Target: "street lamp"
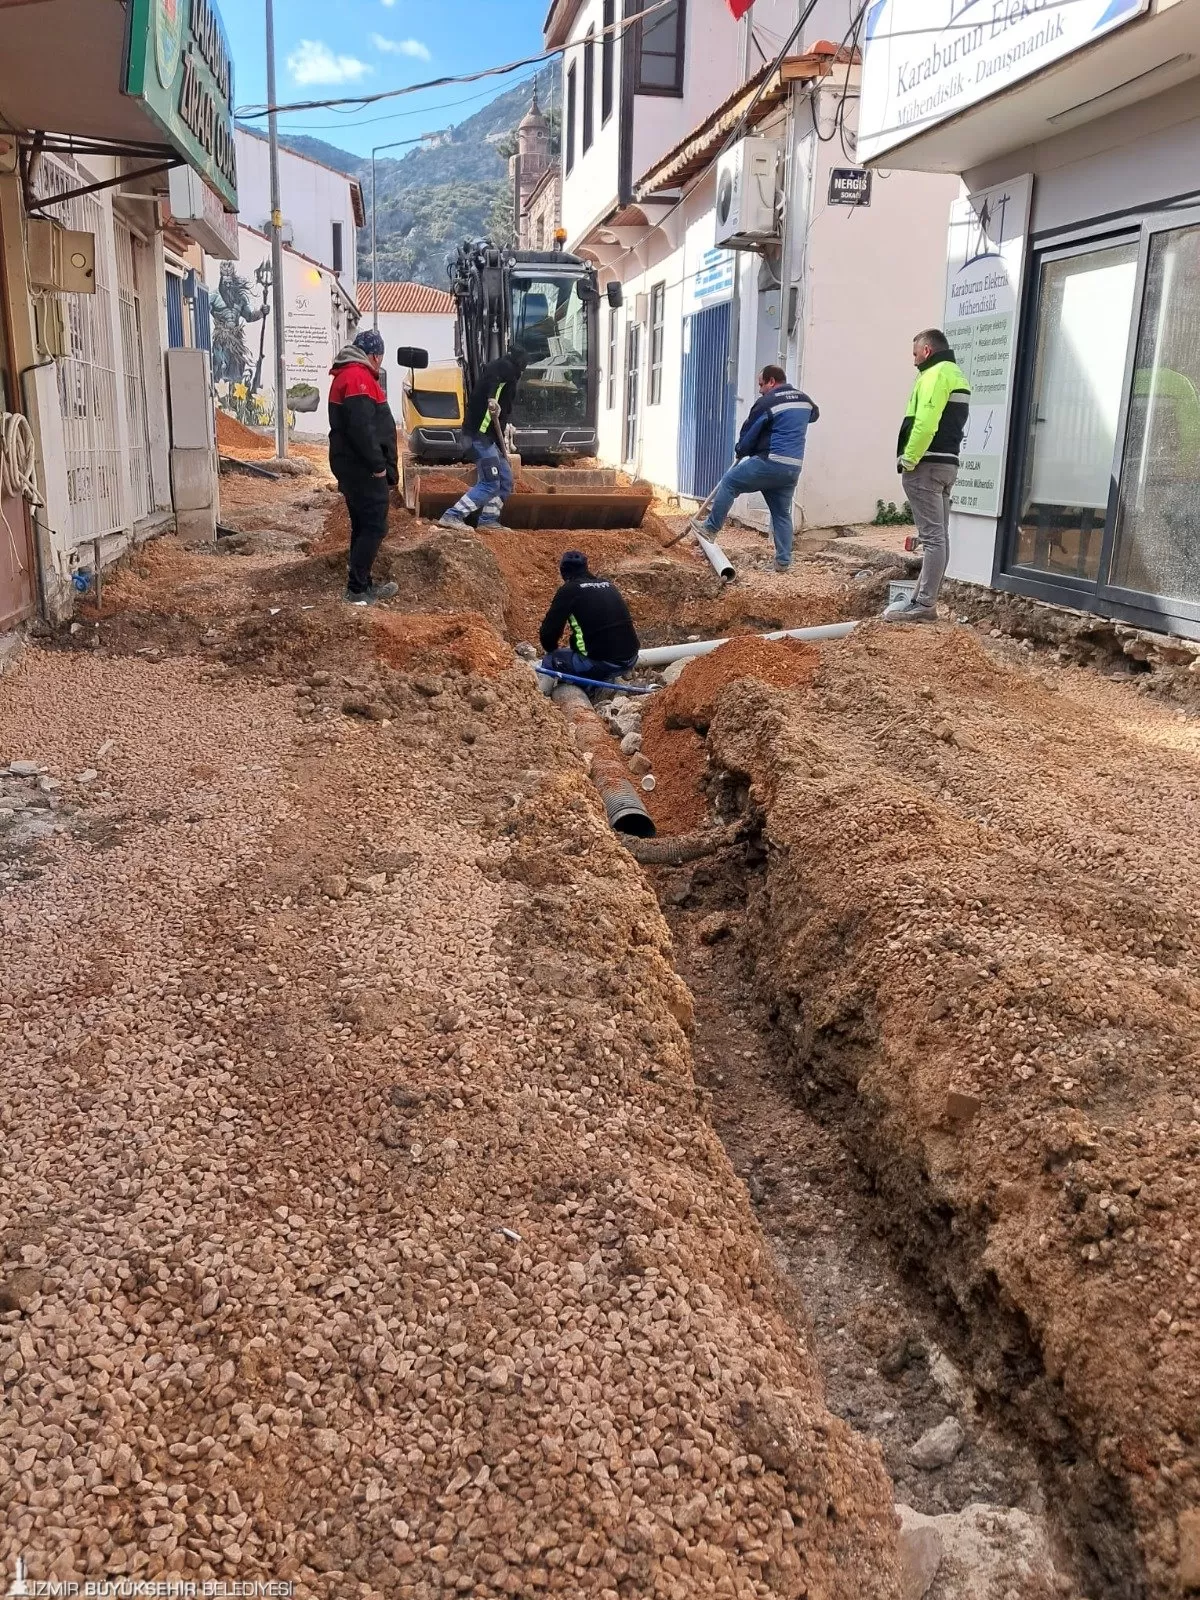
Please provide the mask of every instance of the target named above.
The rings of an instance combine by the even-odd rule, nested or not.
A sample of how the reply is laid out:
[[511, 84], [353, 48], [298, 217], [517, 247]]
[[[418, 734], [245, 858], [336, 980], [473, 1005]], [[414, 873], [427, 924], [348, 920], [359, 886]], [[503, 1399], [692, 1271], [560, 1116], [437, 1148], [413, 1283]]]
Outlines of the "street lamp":
[[371, 152], [371, 275], [373, 314], [373, 330], [378, 332], [377, 258], [376, 247], [376, 158], [379, 152], [404, 146], [412, 146], [424, 144], [427, 140], [437, 136], [432, 134], [426, 134], [416, 138], [390, 142], [374, 147]]

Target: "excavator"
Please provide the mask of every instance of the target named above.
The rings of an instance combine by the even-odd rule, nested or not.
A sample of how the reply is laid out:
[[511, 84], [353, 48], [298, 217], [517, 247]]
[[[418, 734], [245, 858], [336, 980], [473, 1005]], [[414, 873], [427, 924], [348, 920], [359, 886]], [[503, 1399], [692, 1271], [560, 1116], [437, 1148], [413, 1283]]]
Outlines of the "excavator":
[[[524, 349], [529, 360], [518, 389], [506, 444], [517, 486], [504, 507], [503, 523], [516, 528], [638, 528], [653, 496], [649, 485], [620, 483], [616, 470], [582, 462], [594, 458], [597, 447], [600, 291], [595, 267], [566, 251], [520, 251], [479, 240], [462, 244], [446, 263], [456, 307], [455, 364], [430, 367], [425, 349], [400, 347], [397, 364], [408, 371], [401, 399], [402, 469], [405, 502], [419, 517], [437, 519], [473, 480], [473, 469], [457, 465], [471, 459], [463, 431], [466, 399], [486, 364], [513, 346]], [[623, 303], [620, 284], [607, 288], [607, 303], [614, 308]]]

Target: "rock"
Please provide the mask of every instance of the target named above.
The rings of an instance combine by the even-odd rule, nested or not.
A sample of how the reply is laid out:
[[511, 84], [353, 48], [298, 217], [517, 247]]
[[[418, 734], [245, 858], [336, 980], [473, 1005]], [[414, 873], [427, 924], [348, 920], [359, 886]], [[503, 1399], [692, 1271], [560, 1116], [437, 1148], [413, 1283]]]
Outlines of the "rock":
[[8, 770], [11, 775], [19, 777], [37, 777], [41, 770], [39, 763], [24, 759], [10, 761]]
[[389, 1101], [395, 1107], [402, 1109], [412, 1109], [421, 1105], [426, 1097], [419, 1091], [415, 1091], [401, 1085], [394, 1085], [389, 1093]]
[[957, 1418], [951, 1416], [924, 1434], [910, 1450], [909, 1458], [913, 1465], [924, 1471], [932, 1471], [951, 1464], [966, 1442], [966, 1435]]
[[620, 740], [620, 748], [623, 754], [630, 756], [634, 755], [641, 751], [643, 742], [641, 732], [629, 732]]
[[324, 880], [322, 887], [324, 894], [330, 899], [339, 901], [345, 898], [349, 887], [347, 878], [340, 874], [333, 874]]
[[364, 875], [352, 878], [349, 886], [359, 892], [376, 894], [381, 892], [385, 889], [387, 882], [387, 876], [385, 872]]
[[82, 785], [87, 785], [95, 781], [99, 774], [96, 769], [90, 767], [84, 769], [75, 775], [75, 782]]
[[41, 1292], [41, 1275], [37, 1270], [26, 1268], [17, 1268], [8, 1278], [0, 1282], [0, 1314], [14, 1311], [25, 1312], [35, 1296]]
[[1185, 1593], [1200, 1591], [1200, 1508], [1195, 1508], [1181, 1513], [1178, 1518], [1179, 1570], [1180, 1584]]
[[348, 698], [343, 701], [342, 710], [347, 715], [355, 716], [374, 722], [382, 722], [390, 719], [390, 710], [383, 702], [358, 698]]
[[946, 1103], [946, 1118], [953, 1123], [966, 1123], [972, 1121], [981, 1108], [981, 1101], [976, 1095], [954, 1090], [947, 1092]]
[[901, 1528], [898, 1539], [901, 1573], [901, 1600], [923, 1600], [932, 1585], [942, 1561], [944, 1547], [942, 1536], [930, 1519], [922, 1517], [907, 1506], [898, 1504], [895, 1508], [900, 1518]]
[[671, 663], [662, 671], [662, 680], [666, 686], [672, 685], [677, 682], [679, 678], [690, 663], [692, 658], [685, 658]]
[[521, 659], [525, 661], [533, 661], [539, 659], [539, 652], [530, 644], [526, 642], [520, 642], [515, 647], [515, 654]]
[[880, 1373], [887, 1378], [897, 1377], [910, 1366], [927, 1359], [927, 1352], [922, 1342], [907, 1334], [888, 1350], [878, 1363]]
[[653, 762], [644, 754], [639, 752], [631, 756], [629, 763], [629, 768], [634, 777], [642, 778], [653, 770]]

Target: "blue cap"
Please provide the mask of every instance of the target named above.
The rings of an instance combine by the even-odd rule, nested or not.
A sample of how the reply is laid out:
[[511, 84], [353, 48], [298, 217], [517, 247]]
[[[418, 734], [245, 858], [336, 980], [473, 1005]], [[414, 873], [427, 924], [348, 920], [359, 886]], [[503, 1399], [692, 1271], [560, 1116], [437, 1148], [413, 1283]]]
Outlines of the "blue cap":
[[383, 356], [385, 349], [385, 345], [382, 335], [371, 328], [357, 334], [352, 342], [354, 346], [370, 356]]
[[582, 576], [588, 572], [588, 561], [585, 554], [577, 550], [569, 550], [562, 555], [559, 566], [560, 574], [564, 579]]

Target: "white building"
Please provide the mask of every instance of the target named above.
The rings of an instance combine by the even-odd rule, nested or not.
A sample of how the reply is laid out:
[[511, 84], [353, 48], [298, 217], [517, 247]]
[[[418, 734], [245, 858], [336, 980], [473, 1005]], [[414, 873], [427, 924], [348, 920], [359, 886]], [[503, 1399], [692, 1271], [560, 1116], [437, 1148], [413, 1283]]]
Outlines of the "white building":
[[427, 350], [430, 366], [455, 362], [455, 301], [449, 292], [412, 282], [383, 281], [378, 284], [379, 308], [375, 314], [372, 287], [369, 283], [360, 286], [358, 300], [364, 326], [377, 326], [385, 342], [385, 371], [389, 374], [388, 393], [398, 395], [398, 381], [403, 375], [396, 362], [396, 349], [405, 346]]
[[[158, 7], [133, 19], [122, 6], [97, 6], [86, 0], [43, 0], [37, 5], [4, 6], [0, 68], [0, 402], [7, 438], [32, 439], [32, 475], [23, 492], [0, 500], [0, 631], [39, 611], [56, 620], [69, 612], [75, 590], [135, 541], [176, 528], [176, 513], [215, 515], [216, 471], [204, 355], [187, 356], [189, 417], [199, 419], [185, 503], [174, 493], [172, 425], [181, 418], [186, 386], [181, 369], [173, 374], [174, 413], [168, 405], [167, 364], [172, 343], [201, 342], [169, 327], [163, 231], [169, 167], [194, 175], [221, 225], [237, 202], [229, 49], [212, 5], [196, 15], [204, 37], [192, 36], [191, 11]], [[174, 227], [222, 248], [203, 221], [178, 214]], [[176, 274], [182, 312], [185, 269]]]
[[865, 44], [861, 137], [864, 156], [887, 170], [961, 173], [969, 191], [951, 230], [941, 316], [973, 384], [974, 406], [951, 524], [951, 576], [1149, 627], [1200, 638], [1200, 48], [1200, 0], [1062, 0], [1053, 8], [1002, 6], [985, 26], [949, 27], [931, 0], [886, 0], [873, 9]]
[[[357, 234], [365, 224], [364, 198], [357, 180], [314, 159], [280, 147], [280, 193], [284, 240], [292, 249], [334, 273], [351, 299], [355, 298], [357, 282]], [[269, 235], [271, 211], [270, 196], [269, 147], [266, 137], [239, 127], [236, 136], [239, 177], [239, 218], [245, 225]]]
[[[213, 323], [212, 373], [219, 407], [249, 426], [271, 426], [276, 415], [271, 240], [259, 230], [238, 224], [238, 260], [207, 264]], [[328, 434], [327, 406], [332, 358], [353, 334], [359, 320], [358, 309], [332, 270], [291, 248], [283, 249], [285, 358], [288, 411], [296, 434], [320, 439]]]
[[[609, 48], [595, 41], [614, 9], [612, 0], [558, 0], [547, 21], [547, 44], [578, 41], [564, 56], [563, 216], [568, 248], [597, 262], [603, 283], [621, 281], [624, 307], [601, 306], [600, 454], [668, 489], [703, 499], [731, 462], [737, 428], [757, 396], [756, 375], [764, 364], [780, 364], [820, 405], [797, 494], [797, 522], [823, 525], [870, 520], [879, 500], [896, 499], [895, 440], [911, 383], [911, 336], [940, 316], [946, 214], [959, 185], [952, 178], [908, 175], [872, 183], [869, 204], [842, 204], [832, 194], [861, 198], [862, 180], [833, 176], [856, 170], [852, 147], [859, 72], [852, 56], [820, 36], [850, 29], [850, 9], [826, 0], [776, 66], [775, 62], [795, 25], [796, 7], [781, 0], [760, 0], [740, 26], [725, 7], [674, 6]], [[767, 176], [751, 180], [765, 206], [753, 247], [718, 248], [718, 180], [723, 152], [747, 137], [760, 140]], [[742, 502], [739, 513], [766, 524], [760, 499]]]

